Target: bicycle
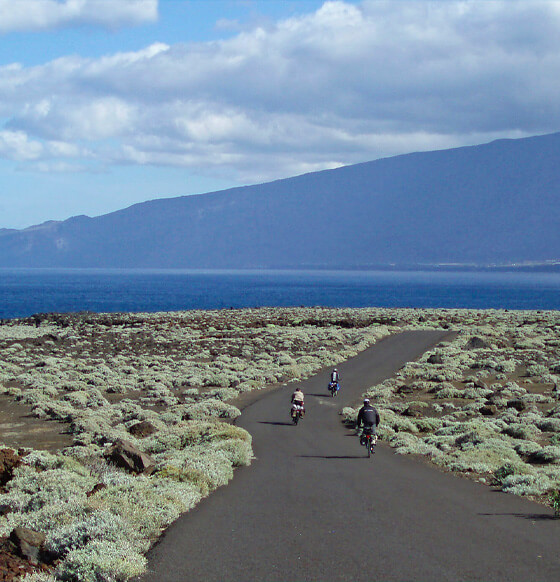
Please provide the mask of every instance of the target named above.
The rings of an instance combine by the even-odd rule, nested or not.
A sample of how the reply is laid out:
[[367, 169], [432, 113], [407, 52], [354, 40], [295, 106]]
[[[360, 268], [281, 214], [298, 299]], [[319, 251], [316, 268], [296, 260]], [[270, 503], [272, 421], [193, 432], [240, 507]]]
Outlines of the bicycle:
[[328, 388], [331, 394], [331, 397], [335, 397], [337, 395], [340, 388], [340, 386], [338, 382], [330, 382]]
[[362, 446], [366, 446], [367, 453], [367, 457], [370, 458], [375, 452], [375, 447], [378, 439], [378, 435], [365, 429], [362, 433], [360, 437], [360, 443]]
[[297, 425], [299, 421], [303, 416], [304, 408], [302, 405], [300, 405], [293, 403], [291, 411], [291, 415], [292, 421], [294, 425]]

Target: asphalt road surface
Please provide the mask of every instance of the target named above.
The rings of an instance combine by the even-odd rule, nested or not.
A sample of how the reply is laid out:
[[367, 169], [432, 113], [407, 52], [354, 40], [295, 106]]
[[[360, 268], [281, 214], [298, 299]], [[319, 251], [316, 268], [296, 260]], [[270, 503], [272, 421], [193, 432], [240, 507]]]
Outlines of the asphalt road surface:
[[252, 433], [256, 459], [250, 467], [238, 469], [231, 483], [209, 495], [200, 505], [173, 524], [149, 554], [149, 572], [142, 580], [158, 582], [203, 581], [463, 581], [560, 581], [560, 521], [552, 519], [551, 509], [453, 475], [442, 473], [417, 460], [394, 454], [388, 446], [380, 444], [371, 460], [353, 432], [343, 427], [338, 413], [343, 405], [355, 403], [365, 389], [394, 374], [404, 363], [415, 359], [446, 337], [445, 332], [409, 332], [387, 338], [340, 366], [342, 388], [339, 397], [331, 398], [326, 390], [329, 370], [299, 384], [306, 395], [306, 417], [295, 427], [289, 420], [289, 400], [295, 384], [265, 396], [244, 410], [238, 424]]

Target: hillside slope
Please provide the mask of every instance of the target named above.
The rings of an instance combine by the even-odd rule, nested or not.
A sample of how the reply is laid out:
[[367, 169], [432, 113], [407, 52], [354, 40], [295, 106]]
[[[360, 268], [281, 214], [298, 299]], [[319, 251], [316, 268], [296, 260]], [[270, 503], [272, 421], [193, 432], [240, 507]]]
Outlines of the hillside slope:
[[409, 265], [443, 263], [470, 263], [481, 264], [560, 259], [560, 133], [550, 135], [514, 140], [500, 140], [485, 145], [403, 155], [267, 183], [201, 195], [154, 200], [95, 218], [80, 216], [61, 222], [51, 222], [21, 230], [0, 230], [0, 266], [31, 267], [280, 268], [314, 268], [363, 267], [386, 264]]

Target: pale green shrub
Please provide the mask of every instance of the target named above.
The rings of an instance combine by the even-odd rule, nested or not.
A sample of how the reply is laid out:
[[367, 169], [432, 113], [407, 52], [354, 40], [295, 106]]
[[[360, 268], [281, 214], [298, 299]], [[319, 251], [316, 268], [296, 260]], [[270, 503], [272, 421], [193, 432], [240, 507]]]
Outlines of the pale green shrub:
[[511, 424], [504, 428], [502, 432], [514, 438], [519, 439], [530, 440], [534, 440], [542, 433], [536, 426], [532, 425], [519, 423], [514, 423], [516, 424]]
[[463, 398], [466, 396], [463, 390], [458, 389], [454, 387], [445, 387], [438, 391], [437, 391], [434, 397], [438, 399], [444, 399]]
[[33, 500], [31, 495], [14, 490], [1, 496], [1, 503], [10, 506], [13, 510], [0, 521], [0, 535], [8, 536], [15, 527], [25, 527], [42, 532], [54, 531], [69, 524], [76, 518], [84, 515], [84, 506], [85, 500], [79, 496], [70, 496], [68, 500], [60, 500], [34, 508], [31, 504]]
[[400, 432], [389, 438], [389, 441], [392, 447], [394, 447], [397, 454], [418, 454], [430, 457], [433, 457], [441, 454], [440, 450], [436, 447], [427, 443], [413, 435], [409, 433]]
[[442, 463], [449, 469], [453, 471], [473, 471], [479, 473], [494, 472], [507, 461], [516, 463], [520, 463], [521, 461], [515, 451], [502, 442], [497, 439], [491, 439], [486, 442], [462, 451], [455, 451], [442, 458]]
[[464, 391], [462, 396], [463, 398], [474, 399], [485, 398], [493, 394], [493, 389], [486, 389], [478, 387], [470, 386], [472, 387], [466, 387]]
[[186, 417], [192, 420], [201, 420], [212, 417], [221, 418], [237, 418], [241, 413], [235, 406], [216, 400], [207, 400], [192, 405], [188, 407]]
[[229, 388], [221, 388], [212, 392], [207, 395], [211, 398], [214, 398], [223, 401], [231, 400], [237, 396], [237, 391], [233, 389]]
[[383, 440], [388, 441], [394, 436], [398, 433], [392, 428], [382, 423], [377, 427], [377, 434], [379, 438], [379, 439]]
[[137, 533], [131, 529], [124, 519], [106, 510], [100, 510], [89, 514], [82, 518], [77, 519], [67, 526], [58, 529], [48, 534], [46, 539], [45, 546], [47, 550], [53, 553], [58, 557], [64, 556], [70, 551], [84, 546], [92, 540], [102, 540], [119, 545], [127, 541], [134, 541], [137, 537]]
[[429, 432], [437, 430], [442, 427], [443, 421], [439, 418], [423, 417], [425, 418], [421, 418], [415, 419], [413, 421], [417, 428], [421, 432]]
[[532, 457], [536, 453], [541, 450], [542, 446], [537, 443], [530, 441], [523, 441], [514, 445], [514, 449], [520, 456], [528, 458]]
[[95, 497], [95, 502], [98, 508], [107, 510], [123, 519], [131, 529], [139, 533], [139, 537], [146, 540], [145, 551], [149, 545], [149, 540], [155, 540], [160, 534], [162, 529], [178, 518], [180, 514], [192, 508], [201, 498], [200, 491], [193, 485], [189, 483], [181, 483], [168, 479], [148, 478], [141, 475], [130, 480], [122, 479], [122, 484], [116, 484], [99, 491]]
[[496, 368], [497, 371], [507, 374], [511, 374], [515, 372], [517, 366], [517, 362], [514, 360], [505, 360], [497, 363]]
[[22, 580], [22, 582], [58, 582], [54, 575], [44, 572], [34, 572], [32, 573], [26, 574]]
[[553, 402], [553, 399], [549, 398], [546, 396], [541, 394], [535, 393], [529, 393], [523, 397], [523, 401], [533, 403], [537, 402], [542, 403], [549, 402]]
[[544, 494], [553, 489], [554, 483], [544, 474], [536, 473], [538, 474], [513, 474], [504, 478], [502, 486], [502, 490], [506, 492], [513, 493], [517, 495], [539, 495]]
[[539, 377], [549, 373], [549, 370], [547, 366], [540, 364], [534, 364], [527, 367], [527, 376], [530, 376]]
[[145, 572], [147, 560], [132, 545], [125, 541], [118, 545], [105, 540], [93, 540], [84, 547], [71, 551], [66, 558], [57, 568], [56, 575], [63, 582], [112, 582], [130, 579], [141, 575]]
[[92, 477], [83, 475], [63, 469], [49, 469], [37, 472], [34, 468], [21, 464], [14, 472], [14, 476], [6, 486], [8, 492], [16, 491], [28, 495], [27, 502], [21, 510], [26, 511], [31, 511], [39, 509], [44, 506], [65, 502], [72, 498], [85, 499], [85, 493], [91, 489], [95, 483]]
[[343, 418], [343, 422], [347, 424], [352, 425], [355, 423], [357, 417], [358, 411], [358, 410], [351, 407], [343, 407], [343, 408], [340, 414], [341, 414]]
[[411, 420], [394, 413], [393, 411], [389, 410], [383, 410], [383, 413], [380, 412], [381, 424], [385, 425], [393, 429], [394, 431], [399, 432], [403, 431], [413, 433], [419, 432], [415, 423]]
[[504, 480], [511, 475], [528, 474], [534, 474], [533, 468], [521, 461], [510, 460], [499, 467], [494, 471], [493, 480], [495, 485], [503, 485]]

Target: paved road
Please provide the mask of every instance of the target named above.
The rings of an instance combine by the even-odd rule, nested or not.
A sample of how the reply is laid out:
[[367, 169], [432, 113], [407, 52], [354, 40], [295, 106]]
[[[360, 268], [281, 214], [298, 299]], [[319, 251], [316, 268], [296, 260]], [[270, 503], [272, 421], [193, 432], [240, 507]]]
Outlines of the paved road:
[[356, 400], [364, 389], [392, 375], [400, 367], [445, 338], [444, 332], [410, 332], [388, 338], [341, 366], [342, 394], [333, 400], [326, 393], [328, 371], [300, 384], [306, 394], [307, 415], [297, 427], [292, 426], [288, 418], [289, 398], [294, 386], [272, 393], [245, 409], [239, 423], [253, 435], [256, 459], [250, 467], [237, 470], [232, 482], [212, 495], [174, 524], [149, 554], [149, 574], [142, 580], [162, 582], [197, 581], [442, 581], [446, 580], [523, 581], [560, 581], [559, 535], [560, 524], [547, 508], [452, 475], [440, 473], [421, 462], [397, 455], [382, 444], [373, 458], [368, 460], [356, 437], [341, 425], [338, 413], [342, 405]]

